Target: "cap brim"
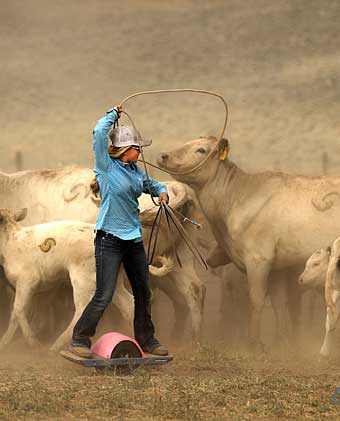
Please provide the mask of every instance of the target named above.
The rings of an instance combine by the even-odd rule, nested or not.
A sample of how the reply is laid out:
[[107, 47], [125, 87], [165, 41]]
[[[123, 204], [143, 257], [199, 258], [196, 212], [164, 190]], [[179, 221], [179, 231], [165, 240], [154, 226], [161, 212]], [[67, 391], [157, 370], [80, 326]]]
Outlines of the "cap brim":
[[141, 140], [140, 143], [131, 143], [125, 144], [127, 143], [122, 143], [118, 142], [117, 144], [116, 141], [113, 145], [113, 146], [118, 147], [125, 147], [132, 146], [145, 147], [150, 146], [152, 144], [152, 140]]
[[150, 146], [152, 144], [152, 140], [150, 139], [141, 139], [140, 144], [139, 142], [138, 146], [145, 147]]

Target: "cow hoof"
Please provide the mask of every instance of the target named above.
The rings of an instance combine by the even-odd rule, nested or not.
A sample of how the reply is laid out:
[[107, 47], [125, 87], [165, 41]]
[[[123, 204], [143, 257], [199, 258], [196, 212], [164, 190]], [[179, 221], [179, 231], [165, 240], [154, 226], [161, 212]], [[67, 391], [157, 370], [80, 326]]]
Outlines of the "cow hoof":
[[330, 356], [331, 351], [330, 353], [330, 351], [331, 347], [323, 345], [321, 348], [320, 353], [319, 352], [320, 357], [327, 358], [331, 357]]
[[330, 358], [325, 356], [319, 355], [317, 359], [317, 363], [321, 366], [329, 366], [331, 362]]
[[42, 346], [38, 339], [37, 339], [33, 337], [29, 337], [27, 340], [29, 346], [33, 348], [40, 347]]
[[318, 360], [319, 363], [322, 363], [329, 362], [330, 358], [329, 354], [324, 354], [320, 353], [317, 360]]
[[58, 341], [56, 342], [48, 349], [52, 352], [58, 352], [66, 346], [68, 345], [68, 342], [62, 341]]
[[59, 351], [54, 345], [50, 347], [48, 351], [48, 352], [53, 353], [53, 354], [58, 352]]

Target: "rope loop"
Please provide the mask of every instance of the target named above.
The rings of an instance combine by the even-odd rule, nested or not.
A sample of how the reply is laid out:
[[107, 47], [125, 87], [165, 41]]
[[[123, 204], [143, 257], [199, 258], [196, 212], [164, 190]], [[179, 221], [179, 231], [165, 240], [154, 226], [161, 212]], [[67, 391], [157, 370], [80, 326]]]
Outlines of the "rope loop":
[[[222, 95], [216, 93], [211, 91], [204, 90], [198, 89], [185, 88], [181, 89], [154, 90], [143, 91], [129, 95], [121, 101], [120, 106], [127, 102], [133, 98], [144, 95], [156, 94], [171, 93], [178, 93], [189, 92], [205, 94], [217, 97], [221, 100], [225, 108], [225, 117], [223, 126], [215, 148], [212, 149], [205, 159], [189, 170], [181, 172], [177, 172], [161, 168], [153, 164], [150, 165], [164, 172], [175, 175], [185, 175], [193, 172], [202, 167], [214, 154], [218, 149], [219, 141], [223, 138], [227, 125], [229, 112], [227, 103]], [[122, 110], [122, 111], [128, 118], [135, 129], [137, 129], [131, 117], [127, 112]], [[144, 165], [144, 168], [146, 168], [145, 161], [142, 153], [142, 161]]]
[[[149, 264], [151, 264], [155, 254], [160, 226], [163, 218], [165, 220], [168, 231], [171, 233], [171, 227], [174, 227], [180, 235], [189, 249], [193, 256], [202, 267], [207, 270], [208, 268], [207, 264], [200, 252], [186, 232], [183, 226], [176, 216], [174, 210], [167, 204], [163, 202], [157, 203], [154, 199], [152, 194], [150, 182], [146, 164], [148, 164], [164, 172], [175, 175], [182, 175], [192, 173], [205, 164], [214, 154], [218, 150], [219, 142], [223, 137], [226, 129], [228, 118], [228, 107], [224, 98], [220, 95], [214, 92], [197, 89], [170, 89], [166, 90], [162, 90], [144, 91], [133, 94], [123, 99], [120, 104], [121, 106], [133, 98], [144, 95], [155, 94], [192, 92], [205, 94], [217, 97], [223, 102], [225, 109], [225, 118], [221, 133], [215, 148], [214, 147], [204, 160], [189, 170], [181, 173], [163, 169], [153, 164], [147, 163], [144, 158], [143, 149], [141, 147], [141, 155], [147, 182], [149, 192], [154, 205], [159, 206], [156, 216], [153, 222], [147, 251]], [[182, 266], [174, 241], [173, 240], [171, 245], [173, 253], [176, 257], [181, 268]], [[135, 130], [137, 130], [132, 118], [125, 110], [120, 111], [127, 116]], [[196, 222], [184, 217], [184, 221], [186, 220], [199, 227]]]

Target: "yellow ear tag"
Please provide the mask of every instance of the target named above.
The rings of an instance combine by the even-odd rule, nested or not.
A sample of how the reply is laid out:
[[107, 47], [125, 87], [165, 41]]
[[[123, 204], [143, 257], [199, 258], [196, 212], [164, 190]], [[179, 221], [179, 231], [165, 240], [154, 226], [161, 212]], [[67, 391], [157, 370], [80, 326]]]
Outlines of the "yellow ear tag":
[[220, 160], [223, 161], [225, 160], [228, 154], [228, 149], [226, 146], [221, 153], [219, 157]]

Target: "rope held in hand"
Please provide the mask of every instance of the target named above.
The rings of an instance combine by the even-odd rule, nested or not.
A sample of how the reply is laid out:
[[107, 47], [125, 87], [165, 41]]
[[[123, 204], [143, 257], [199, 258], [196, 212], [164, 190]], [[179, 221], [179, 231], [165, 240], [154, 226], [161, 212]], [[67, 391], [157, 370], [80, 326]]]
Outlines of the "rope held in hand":
[[[152, 225], [148, 248], [147, 252], [149, 265], [152, 263], [155, 254], [160, 226], [163, 218], [165, 220], [169, 233], [171, 233], [171, 228], [172, 226], [177, 230], [192, 254], [193, 256], [202, 267], [207, 270], [208, 268], [207, 263], [198, 249], [190, 238], [186, 232], [184, 228], [176, 216], [174, 211], [167, 203], [161, 202], [157, 213]], [[177, 252], [175, 243], [173, 241], [171, 245], [174, 254], [181, 268], [182, 266], [181, 261]]]
[[[150, 195], [154, 205], [159, 206], [159, 208], [152, 226], [148, 248], [148, 259], [150, 264], [154, 258], [160, 226], [162, 219], [165, 219], [168, 230], [171, 234], [171, 223], [179, 233], [194, 257], [203, 268], [208, 269], [207, 263], [196, 246], [189, 237], [181, 223], [176, 216], [174, 210], [167, 204], [163, 202], [157, 203], [153, 198], [146, 164], [150, 165], [164, 172], [175, 175], [182, 175], [192, 173], [204, 165], [215, 153], [218, 149], [219, 142], [222, 138], [226, 129], [228, 118], [228, 107], [224, 98], [220, 95], [211, 91], [196, 89], [169, 89], [165, 90], [156, 90], [144, 91], [129, 95], [121, 101], [120, 106], [121, 106], [133, 98], [144, 95], [155, 94], [192, 92], [205, 94], [217, 97], [223, 102], [225, 109], [225, 117], [223, 127], [219, 138], [215, 148], [212, 149], [205, 159], [189, 170], [180, 173], [164, 169], [145, 161], [143, 152], [143, 148], [141, 148], [141, 155]], [[174, 242], [172, 242], [172, 248], [180, 266], [182, 267]], [[137, 129], [131, 117], [127, 112], [122, 110], [121, 112], [126, 115], [135, 129]], [[188, 218], [183, 218], [198, 226], [198, 224]]]

